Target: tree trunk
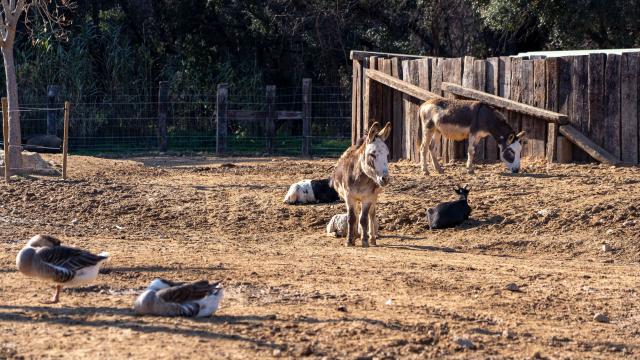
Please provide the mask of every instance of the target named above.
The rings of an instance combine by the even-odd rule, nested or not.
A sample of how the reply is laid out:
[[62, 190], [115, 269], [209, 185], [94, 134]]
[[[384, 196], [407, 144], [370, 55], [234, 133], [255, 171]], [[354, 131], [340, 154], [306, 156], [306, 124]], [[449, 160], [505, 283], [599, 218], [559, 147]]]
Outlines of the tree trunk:
[[20, 126], [20, 114], [17, 110], [19, 109], [17, 80], [14, 60], [13, 45], [13, 39], [8, 39], [2, 48], [2, 53], [4, 61], [9, 116], [9, 132], [8, 130], [10, 149], [9, 147], [10, 164], [10, 168], [20, 168], [21, 164], [22, 142]]

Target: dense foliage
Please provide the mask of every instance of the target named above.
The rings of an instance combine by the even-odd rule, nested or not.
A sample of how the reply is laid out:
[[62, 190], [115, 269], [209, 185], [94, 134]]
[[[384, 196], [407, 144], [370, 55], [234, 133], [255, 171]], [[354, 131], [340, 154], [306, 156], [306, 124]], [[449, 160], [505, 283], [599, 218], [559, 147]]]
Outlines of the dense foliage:
[[312, 76], [316, 84], [348, 86], [350, 79], [349, 50], [355, 49], [450, 56], [470, 55], [481, 56], [512, 54], [521, 51], [548, 49], [632, 47], [640, 42], [640, 12], [637, 0], [373, 0], [77, 0], [73, 9], [67, 10], [67, 37], [58, 38], [38, 24], [32, 24], [33, 34], [31, 38], [22, 28], [16, 49], [20, 87], [23, 94], [44, 94], [47, 84], [61, 84], [70, 96], [98, 94], [135, 89], [138, 93], [152, 90], [159, 80], [170, 80], [174, 89], [212, 91], [218, 82], [228, 82], [236, 87], [249, 89], [269, 83], [285, 86], [298, 85], [302, 77]]

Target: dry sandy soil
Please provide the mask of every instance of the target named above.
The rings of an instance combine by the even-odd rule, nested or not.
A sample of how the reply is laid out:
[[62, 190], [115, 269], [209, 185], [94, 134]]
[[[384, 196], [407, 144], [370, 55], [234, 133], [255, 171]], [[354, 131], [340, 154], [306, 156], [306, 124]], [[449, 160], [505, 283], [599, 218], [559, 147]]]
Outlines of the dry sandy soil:
[[[342, 239], [326, 237], [324, 227], [332, 215], [344, 212], [343, 204], [288, 206], [281, 201], [290, 183], [303, 179], [325, 177], [336, 159], [306, 161], [291, 159], [221, 159], [206, 157], [142, 157], [123, 160], [71, 156], [70, 181], [48, 178], [22, 178], [8, 184], [0, 181], [0, 358], [259, 358], [278, 357], [361, 358], [640, 358], [639, 262], [640, 258], [640, 169], [592, 165], [547, 165], [525, 161], [523, 174], [507, 175], [500, 164], [482, 165], [474, 176], [467, 175], [460, 163], [446, 166], [447, 176], [422, 177], [413, 163], [391, 164], [392, 181], [378, 203], [382, 237], [377, 248], [346, 248]], [[45, 306], [40, 301], [51, 296], [52, 288], [15, 271], [15, 256], [28, 238], [40, 232], [60, 236], [65, 243], [95, 251], [109, 251], [113, 257], [94, 286], [64, 290], [59, 304]], [[223, 280], [227, 294], [216, 316], [205, 319], [138, 317], [130, 309], [136, 295], [155, 277], [183, 280]], [[470, 183], [472, 219], [456, 229], [428, 231], [425, 219], [426, 208], [453, 197], [452, 184]], [[608, 315], [609, 323], [594, 322], [596, 313]], [[512, 282], [519, 290], [507, 290]], [[219, 166], [232, 161], [235, 167]]]

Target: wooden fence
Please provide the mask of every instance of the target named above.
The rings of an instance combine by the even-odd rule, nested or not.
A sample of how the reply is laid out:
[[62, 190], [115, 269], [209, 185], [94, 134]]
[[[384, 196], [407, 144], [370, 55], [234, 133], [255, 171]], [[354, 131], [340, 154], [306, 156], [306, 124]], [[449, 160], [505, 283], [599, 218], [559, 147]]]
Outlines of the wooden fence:
[[[367, 128], [373, 121], [392, 122], [394, 130], [388, 142], [392, 158], [419, 161], [420, 136], [421, 132], [417, 111], [421, 100], [419, 89], [427, 90], [435, 95], [447, 97], [460, 96], [483, 99], [492, 94], [494, 99], [499, 97], [534, 107], [567, 116], [541, 122], [544, 114], [517, 110], [506, 111], [508, 121], [516, 131], [526, 130], [527, 140], [523, 148], [523, 156], [554, 161], [559, 160], [588, 161], [592, 157], [605, 162], [639, 164], [639, 88], [640, 53], [604, 54], [595, 53], [587, 55], [529, 59], [514, 57], [478, 59], [472, 57], [454, 58], [418, 57], [414, 56], [353, 51], [351, 57], [353, 64], [352, 122], [352, 143], [365, 134]], [[464, 159], [466, 143], [443, 140], [436, 147], [436, 153], [446, 161]], [[494, 161], [499, 159], [497, 145], [493, 139], [487, 138], [477, 145], [476, 160]], [[367, 69], [377, 70], [394, 78], [403, 80], [400, 88], [383, 85], [379, 80], [368, 83]], [[580, 146], [567, 146], [569, 153], [557, 154], [558, 144], [566, 144], [564, 136]], [[496, 107], [510, 109], [497, 103]], [[470, 93], [467, 89], [479, 90]], [[418, 86], [411, 89], [408, 84]]]

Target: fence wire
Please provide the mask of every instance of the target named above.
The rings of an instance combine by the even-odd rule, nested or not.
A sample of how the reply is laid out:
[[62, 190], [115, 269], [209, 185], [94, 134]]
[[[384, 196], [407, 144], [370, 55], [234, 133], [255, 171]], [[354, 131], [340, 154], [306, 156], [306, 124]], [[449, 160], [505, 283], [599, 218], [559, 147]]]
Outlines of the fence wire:
[[[159, 102], [157, 89], [145, 89], [139, 93], [127, 94], [120, 93], [84, 96], [66, 99], [64, 95], [59, 96], [60, 101], [47, 103], [45, 96], [40, 103], [29, 99], [29, 104], [22, 104], [20, 114], [23, 145], [34, 135], [51, 133], [63, 138], [63, 99], [72, 101], [70, 117], [69, 151], [76, 154], [131, 153], [157, 151], [159, 146], [158, 127]], [[168, 151], [183, 152], [216, 152], [216, 93], [170, 93], [167, 105], [167, 125]], [[311, 109], [311, 154], [318, 156], [337, 156], [349, 146], [351, 133], [351, 90], [338, 87], [312, 86]], [[263, 119], [240, 119], [229, 121], [227, 144], [228, 154], [265, 155], [267, 146]], [[303, 141], [301, 119], [277, 120], [272, 155], [300, 155]], [[264, 87], [251, 93], [234, 94], [231, 87], [228, 99], [228, 109], [264, 112], [267, 107], [267, 100]], [[302, 88], [276, 88], [275, 106], [277, 111], [302, 111]]]

